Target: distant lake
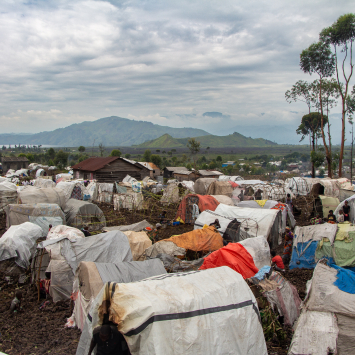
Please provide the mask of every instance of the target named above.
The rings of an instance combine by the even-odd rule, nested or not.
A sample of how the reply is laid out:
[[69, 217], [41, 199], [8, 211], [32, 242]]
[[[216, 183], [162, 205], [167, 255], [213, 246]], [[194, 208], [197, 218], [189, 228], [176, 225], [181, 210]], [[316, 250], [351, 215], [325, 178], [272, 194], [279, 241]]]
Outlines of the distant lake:
[[[4, 147], [9, 148], [11, 145], [11, 148], [15, 148], [15, 144], [10, 144], [12, 145], [6, 144], [0, 144], [0, 149], [2, 146], [6, 146]], [[59, 147], [60, 147], [62, 146], [56, 145], [42, 145], [41, 148]], [[21, 146], [26, 146], [27, 148], [27, 145], [28, 144], [21, 144]], [[28, 146], [33, 147], [34, 145], [31, 144], [29, 145]], [[16, 146], [18, 146], [18, 143], [16, 143]], [[35, 147], [36, 146], [38, 145], [35, 145]]]

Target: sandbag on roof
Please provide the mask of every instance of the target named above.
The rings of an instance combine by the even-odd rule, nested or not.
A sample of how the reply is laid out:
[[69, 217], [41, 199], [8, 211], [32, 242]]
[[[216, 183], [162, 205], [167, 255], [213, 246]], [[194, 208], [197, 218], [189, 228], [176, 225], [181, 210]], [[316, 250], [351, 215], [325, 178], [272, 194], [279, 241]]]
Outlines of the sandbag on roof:
[[85, 261], [101, 262], [116, 263], [124, 261], [132, 261], [132, 255], [129, 243], [126, 235], [119, 231], [113, 231], [84, 238], [80, 238], [74, 241], [65, 236], [55, 239], [50, 239], [38, 244], [38, 248], [45, 248], [49, 253], [53, 249], [58, 250], [58, 243], [60, 243], [60, 255], [56, 255], [56, 259], [51, 261], [48, 269], [51, 273], [51, 282], [50, 293], [53, 298], [54, 302], [64, 299], [68, 299], [71, 294], [73, 285], [74, 275], [80, 262]]
[[208, 187], [206, 193], [208, 195], [224, 195], [230, 197], [232, 196], [233, 188], [231, 184], [227, 181], [213, 181]]
[[241, 228], [241, 232], [246, 232], [250, 236], [263, 236], [271, 243], [271, 247], [275, 247], [280, 243], [282, 228], [281, 226], [282, 218], [280, 210], [270, 209], [260, 209], [246, 208], [232, 207], [221, 204], [215, 209], [215, 213], [226, 217], [235, 218], [240, 222], [242, 222]]
[[219, 249], [223, 247], [223, 240], [220, 234], [216, 231], [215, 227], [211, 226], [206, 228], [200, 229], [196, 229], [190, 232], [179, 235], [172, 236], [171, 238], [162, 241], [170, 241], [174, 243], [179, 247], [183, 248], [187, 250], [200, 251], [214, 251]]
[[11, 204], [6, 207], [6, 222], [7, 228], [13, 225], [18, 225], [25, 222], [31, 222], [40, 226], [43, 232], [43, 236], [46, 236], [49, 230], [49, 223], [53, 226], [65, 224], [65, 216], [63, 212], [60, 207], [56, 204], [37, 203], [39, 204]]
[[245, 278], [251, 278], [258, 272], [258, 268], [256, 266], [250, 253], [246, 250], [244, 246], [239, 243], [229, 243], [228, 245], [212, 253], [206, 257], [203, 264], [199, 269], [202, 270], [213, 268], [217, 268], [221, 266], [228, 266], [232, 269], [239, 273]]
[[153, 228], [151, 227], [153, 227], [150, 223], [145, 220], [142, 220], [142, 221], [129, 225], [116, 226], [108, 227], [104, 227], [103, 230], [106, 231], [118, 230], [123, 231], [134, 231], [138, 232], [143, 230], [147, 227]]
[[[239, 274], [228, 268], [224, 267], [206, 271], [163, 275], [137, 282], [125, 284], [106, 284], [96, 299], [89, 313], [87, 320], [88, 332], [92, 334], [92, 329], [102, 322], [102, 315], [108, 313], [111, 320], [118, 325], [118, 330], [124, 335], [132, 355], [174, 355], [179, 354], [190, 355], [201, 354], [208, 355], [225, 354], [246, 355], [266, 355], [267, 351], [256, 301], [250, 289]], [[87, 354], [89, 343], [88, 339], [80, 339], [76, 355]]]
[[0, 182], [0, 210], [1, 210], [6, 206], [9, 204], [16, 204], [18, 200], [17, 187], [16, 185], [6, 180]]
[[27, 186], [19, 192], [19, 200], [21, 204], [49, 203], [59, 205], [63, 210], [66, 203], [66, 198], [62, 190], [55, 188], [43, 188], [32, 186]]
[[73, 226], [79, 229], [87, 225], [88, 225], [90, 231], [95, 230], [102, 230], [102, 228], [106, 226], [106, 220], [104, 215], [101, 209], [96, 205], [92, 203], [86, 201], [82, 201], [74, 199], [69, 199], [65, 207], [64, 212], [66, 216], [67, 222], [68, 225]]
[[140, 261], [145, 260], [145, 256], [144, 254], [145, 250], [151, 246], [152, 242], [149, 238], [146, 232], [142, 231], [138, 232], [132, 231], [123, 231], [123, 232], [127, 237], [129, 241], [130, 246], [134, 262], [135, 261]]
[[99, 293], [106, 282], [110, 282], [125, 283], [139, 281], [154, 276], [165, 274], [167, 273], [160, 259], [154, 259], [137, 262], [137, 261], [113, 263], [80, 262], [79, 266], [76, 273], [76, 280], [74, 283], [73, 293], [79, 291], [76, 297], [75, 304], [73, 312], [72, 319], [79, 328], [83, 331], [86, 316], [90, 309], [92, 302]]
[[195, 193], [201, 195], [205, 195], [207, 194], [207, 190], [210, 184], [218, 180], [214, 178], [200, 178], [195, 181], [194, 188]]
[[36, 249], [36, 240], [42, 237], [42, 229], [38, 226], [30, 222], [26, 222], [19, 225], [11, 226], [3, 235], [0, 239], [0, 262], [7, 259], [15, 258], [15, 263], [19, 266], [23, 268], [27, 268], [30, 264], [30, 259], [34, 256]]

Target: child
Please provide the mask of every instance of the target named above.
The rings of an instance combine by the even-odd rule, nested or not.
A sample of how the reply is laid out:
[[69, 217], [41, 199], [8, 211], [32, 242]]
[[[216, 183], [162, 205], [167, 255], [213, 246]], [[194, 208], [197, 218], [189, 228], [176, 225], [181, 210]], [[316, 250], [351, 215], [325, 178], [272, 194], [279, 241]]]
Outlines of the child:
[[334, 224], [338, 221], [336, 221], [336, 217], [333, 213], [333, 210], [329, 210], [328, 219], [328, 223]]
[[10, 312], [18, 312], [21, 308], [22, 291], [18, 290], [15, 293], [15, 298], [12, 300], [10, 308]]
[[[272, 263], [272, 267], [273, 265], [277, 271], [284, 271], [285, 267], [283, 262], [281, 256], [275, 254], [277, 253], [273, 250], [271, 252], [272, 260], [271, 258]], [[275, 265], [277, 266], [274, 266]]]
[[344, 216], [343, 211], [341, 208], [339, 211], [339, 215], [337, 220], [339, 224], [340, 223], [343, 223], [344, 221]]

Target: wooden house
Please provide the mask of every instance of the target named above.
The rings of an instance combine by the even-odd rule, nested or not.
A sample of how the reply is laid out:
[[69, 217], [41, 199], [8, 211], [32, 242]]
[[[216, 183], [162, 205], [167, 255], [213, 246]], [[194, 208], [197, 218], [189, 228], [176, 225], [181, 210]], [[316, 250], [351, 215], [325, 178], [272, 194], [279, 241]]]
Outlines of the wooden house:
[[161, 172], [160, 168], [153, 163], [151, 162], [139, 162], [139, 164], [143, 165], [145, 167], [150, 170], [150, 176], [152, 179], [156, 178], [161, 175]]
[[121, 181], [128, 175], [137, 179], [137, 180], [141, 180], [145, 177], [150, 175], [150, 170], [138, 163], [134, 161], [119, 157], [93, 157], [85, 160], [73, 166], [72, 165], [73, 172], [73, 176], [75, 179], [94, 180], [104, 183], [112, 183], [116, 181]]
[[28, 169], [29, 164], [29, 160], [25, 157], [13, 157], [9, 156], [11, 157], [2, 157], [1, 159], [3, 174], [6, 174], [8, 170], [13, 169], [13, 170]]
[[218, 177], [224, 174], [220, 172], [215, 170], [199, 170], [198, 172], [201, 178], [220, 178]]
[[170, 179], [174, 178], [174, 172], [181, 171], [187, 171], [189, 170], [185, 167], [165, 167], [163, 173], [164, 178]]

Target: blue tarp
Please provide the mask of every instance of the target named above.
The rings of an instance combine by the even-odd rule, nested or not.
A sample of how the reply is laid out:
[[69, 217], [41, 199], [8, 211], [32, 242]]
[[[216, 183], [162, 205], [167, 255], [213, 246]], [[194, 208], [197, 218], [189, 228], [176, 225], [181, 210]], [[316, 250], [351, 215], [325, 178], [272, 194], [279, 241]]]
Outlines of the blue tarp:
[[315, 252], [317, 248], [318, 242], [314, 241], [312, 242], [308, 241], [303, 243], [297, 243], [297, 247], [293, 246], [292, 252], [291, 261], [289, 265], [289, 269], [300, 268], [304, 268], [311, 269], [315, 268], [316, 264], [315, 259]]
[[334, 283], [334, 285], [338, 287], [339, 289], [343, 291], [351, 294], [355, 294], [355, 272], [349, 269], [346, 269], [338, 266], [333, 263], [328, 265], [330, 266], [338, 271], [337, 275], [337, 279]]
[[253, 278], [256, 278], [261, 281], [262, 280], [263, 280], [266, 274], [270, 272], [271, 267], [266, 265], [267, 266], [264, 266], [259, 270], [257, 274], [256, 273], [254, 277], [253, 275]]

